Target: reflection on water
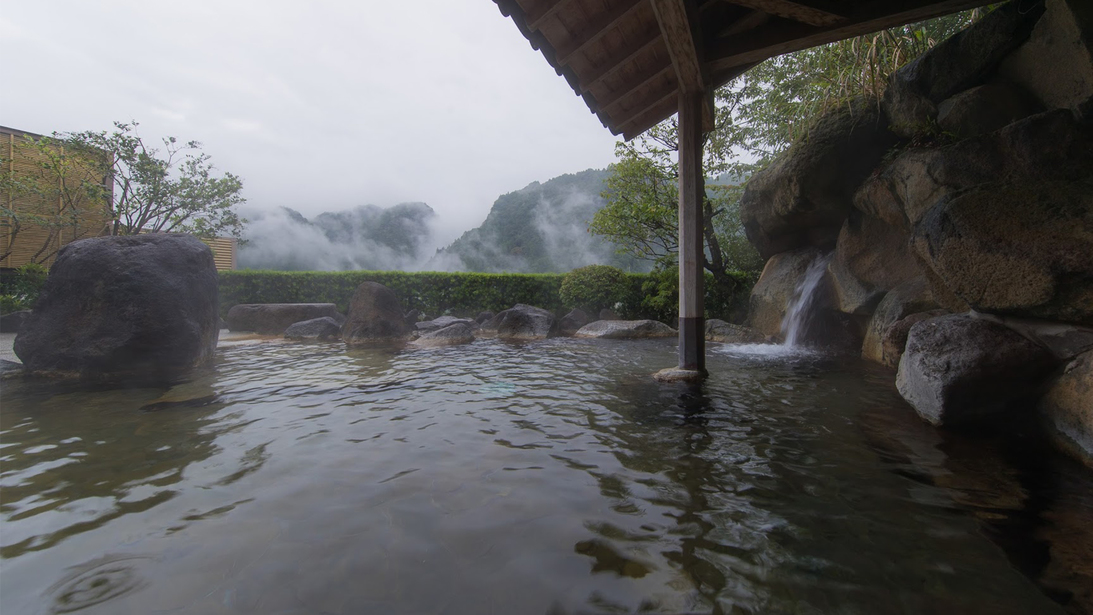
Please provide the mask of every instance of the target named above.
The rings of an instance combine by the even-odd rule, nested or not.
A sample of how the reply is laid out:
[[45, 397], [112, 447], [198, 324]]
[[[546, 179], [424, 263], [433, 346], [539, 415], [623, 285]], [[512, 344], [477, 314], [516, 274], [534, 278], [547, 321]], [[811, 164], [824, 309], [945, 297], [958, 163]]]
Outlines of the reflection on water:
[[701, 387], [658, 384], [648, 374], [675, 361], [672, 341], [553, 340], [527, 344], [482, 341], [454, 349], [345, 351], [340, 345], [272, 344], [222, 348], [216, 369], [171, 389], [87, 390], [33, 382], [5, 382], [0, 413], [0, 558], [0, 611], [6, 613], [880, 613], [1082, 613], [1090, 609], [1093, 479], [1049, 454], [1037, 452], [1038, 464], [1002, 456], [1014, 443], [945, 438], [916, 420], [892, 389], [890, 374], [856, 362], [800, 352], [777, 357], [740, 347], [711, 348], [709, 381]]

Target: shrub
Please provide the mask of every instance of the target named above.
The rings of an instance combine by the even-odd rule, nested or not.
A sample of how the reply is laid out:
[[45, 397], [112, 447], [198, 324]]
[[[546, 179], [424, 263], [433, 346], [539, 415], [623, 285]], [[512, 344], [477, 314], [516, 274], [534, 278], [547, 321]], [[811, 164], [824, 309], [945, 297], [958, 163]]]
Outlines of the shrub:
[[31, 309], [36, 301], [48, 275], [48, 269], [41, 264], [29, 263], [13, 270], [6, 270], [0, 275], [0, 313], [4, 314], [20, 310]]
[[583, 309], [594, 315], [604, 308], [615, 308], [627, 299], [627, 286], [624, 272], [614, 267], [603, 265], [590, 265], [573, 270], [564, 276], [560, 289], [560, 299], [566, 307]]

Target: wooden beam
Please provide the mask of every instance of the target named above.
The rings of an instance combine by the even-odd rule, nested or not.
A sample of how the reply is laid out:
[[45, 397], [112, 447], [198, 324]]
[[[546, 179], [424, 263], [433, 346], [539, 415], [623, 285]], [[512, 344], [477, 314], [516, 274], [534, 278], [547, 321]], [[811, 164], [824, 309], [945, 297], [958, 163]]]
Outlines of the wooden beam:
[[704, 194], [702, 162], [703, 147], [702, 112], [706, 96], [701, 92], [680, 92], [678, 99], [678, 212], [679, 324], [678, 367], [683, 370], [705, 373], [704, 280], [704, 242], [702, 209]]
[[612, 76], [639, 56], [662, 41], [658, 30], [650, 30], [646, 35], [634, 39], [625, 47], [617, 51], [608, 61], [604, 62], [599, 71], [588, 78], [586, 82], [582, 83], [582, 89], [586, 92], [599, 84], [604, 80]]
[[525, 17], [527, 26], [530, 31], [534, 31], [538, 30], [544, 21], [552, 16], [572, 0], [555, 0], [552, 2], [545, 0], [538, 6], [542, 6], [535, 11], [526, 13]]
[[557, 50], [557, 60], [560, 65], [568, 64], [570, 59], [597, 41], [640, 8], [646, 0], [634, 0], [634, 1], [617, 5], [614, 9], [572, 35], [569, 45]]
[[678, 97], [677, 92], [673, 91], [660, 100], [650, 105], [646, 108], [634, 114], [629, 118], [617, 124], [619, 132], [623, 134], [625, 140], [630, 140], [644, 132], [661, 121], [669, 117], [678, 109]]
[[682, 91], [690, 93], [700, 93], [705, 90], [701, 64], [699, 59], [698, 50], [685, 5], [683, 0], [653, 0], [653, 8], [665, 42]]
[[789, 0], [722, 0], [728, 3], [753, 9], [772, 15], [819, 27], [827, 27], [837, 25], [846, 21], [845, 16]]
[[616, 92], [613, 96], [600, 101], [600, 110], [610, 114], [618, 104], [636, 94], [656, 80], [673, 70], [670, 61], [666, 61], [651, 66], [633, 79], [636, 84], [628, 90]]
[[738, 34], [758, 27], [770, 20], [771, 16], [763, 11], [753, 10], [748, 13], [743, 17], [733, 22], [718, 33], [717, 38], [722, 38]]
[[630, 109], [617, 111], [622, 118], [623, 122], [627, 122], [639, 116], [643, 113], [651, 108], [655, 107], [666, 99], [674, 96], [678, 91], [678, 85], [675, 81], [674, 77], [670, 73], [668, 78], [665, 83], [659, 84], [657, 88], [640, 93], [640, 97], [635, 97], [630, 100]]
[[777, 21], [760, 30], [716, 41], [708, 48], [706, 68], [713, 72], [760, 61], [779, 55], [844, 39], [980, 6], [988, 3], [983, 0], [947, 0], [924, 5], [912, 0], [875, 0], [847, 17], [847, 22], [837, 27], [821, 28], [793, 21]]

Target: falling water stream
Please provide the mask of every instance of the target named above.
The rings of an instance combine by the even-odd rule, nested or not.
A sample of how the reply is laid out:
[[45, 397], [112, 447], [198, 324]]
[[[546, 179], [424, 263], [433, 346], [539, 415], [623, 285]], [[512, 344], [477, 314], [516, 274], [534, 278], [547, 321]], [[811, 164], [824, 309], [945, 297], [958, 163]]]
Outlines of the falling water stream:
[[786, 311], [780, 328], [784, 339], [783, 346], [790, 348], [799, 347], [807, 327], [808, 318], [816, 302], [817, 290], [832, 256], [828, 254], [817, 257], [811, 262], [798, 283], [791, 298], [787, 303]]

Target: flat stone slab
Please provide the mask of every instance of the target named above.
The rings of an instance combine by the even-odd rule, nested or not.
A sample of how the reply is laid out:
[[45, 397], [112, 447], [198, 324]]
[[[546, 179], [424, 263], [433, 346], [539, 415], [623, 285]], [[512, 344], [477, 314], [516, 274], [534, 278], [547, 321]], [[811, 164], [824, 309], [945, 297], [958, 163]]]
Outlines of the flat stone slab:
[[578, 330], [573, 337], [582, 338], [621, 339], [640, 339], [666, 337], [672, 337], [678, 334], [676, 330], [669, 326], [654, 320], [600, 320], [588, 324]]

